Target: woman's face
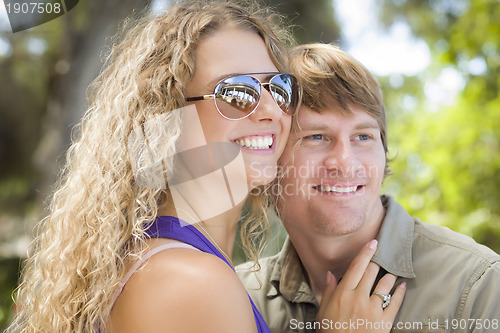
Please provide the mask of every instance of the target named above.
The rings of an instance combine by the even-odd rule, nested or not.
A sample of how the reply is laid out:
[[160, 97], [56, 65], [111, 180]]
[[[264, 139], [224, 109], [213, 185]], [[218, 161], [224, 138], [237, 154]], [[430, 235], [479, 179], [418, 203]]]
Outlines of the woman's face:
[[[229, 120], [220, 115], [213, 100], [206, 100], [194, 102], [207, 143], [220, 142], [232, 145], [241, 152], [248, 189], [271, 182], [276, 177], [277, 161], [286, 144], [291, 124], [291, 117], [284, 114], [266, 89], [262, 88], [260, 102], [256, 110], [248, 117], [238, 120]], [[269, 57], [264, 41], [256, 33], [236, 28], [225, 28], [202, 39], [197, 48], [195, 54], [196, 58], [195, 71], [193, 78], [186, 88], [185, 96], [189, 97], [212, 94], [215, 86], [220, 80], [228, 76], [236, 74], [271, 72], [279, 72]], [[268, 81], [270, 74], [253, 75], [263, 83]]]

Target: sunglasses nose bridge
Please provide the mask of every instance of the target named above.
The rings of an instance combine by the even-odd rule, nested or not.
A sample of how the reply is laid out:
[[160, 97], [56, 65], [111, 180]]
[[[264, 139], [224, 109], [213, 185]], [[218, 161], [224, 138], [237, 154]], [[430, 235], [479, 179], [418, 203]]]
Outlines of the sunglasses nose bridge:
[[[269, 94], [272, 99], [275, 103], [277, 107], [281, 110], [282, 113], [288, 114], [282, 107], [280, 104], [282, 102], [279, 100], [277, 100], [277, 98], [273, 92], [271, 91], [271, 87], [272, 83], [270, 82], [272, 79], [268, 82], [263, 83], [261, 82], [260, 84]], [[259, 98], [262, 98], [262, 93], [261, 91], [261, 97]]]
[[262, 87], [270, 93], [271, 93], [270, 87], [271, 83], [269, 82], [264, 82], [266, 83], [259, 82], [261, 86]]
[[[276, 101], [271, 91], [271, 83], [269, 82], [265, 82], [263, 83], [259, 81], [260, 86], [266, 91], [274, 102], [276, 102]], [[261, 89], [259, 98], [262, 100], [264, 91]]]
[[[259, 104], [250, 114], [258, 114], [258, 117], [270, 118], [275, 119], [276, 115], [281, 115], [283, 112], [280, 107], [276, 99], [271, 90], [271, 83], [267, 82], [264, 83], [260, 82], [261, 90], [259, 98]], [[260, 110], [256, 110], [260, 107]]]

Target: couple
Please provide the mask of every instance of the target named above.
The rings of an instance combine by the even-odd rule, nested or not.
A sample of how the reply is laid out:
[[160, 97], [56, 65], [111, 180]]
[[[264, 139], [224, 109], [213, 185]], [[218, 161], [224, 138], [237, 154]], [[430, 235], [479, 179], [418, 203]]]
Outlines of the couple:
[[[386, 324], [395, 321], [407, 284], [411, 296], [400, 309], [399, 320], [450, 319], [495, 318], [494, 290], [486, 290], [498, 275], [497, 256], [466, 239], [410, 218], [392, 199], [378, 196], [386, 168], [385, 115], [378, 86], [371, 74], [334, 47], [317, 45], [298, 47], [290, 54], [283, 42], [287, 34], [274, 25], [272, 15], [226, 3], [190, 2], [173, 6], [168, 12], [139, 23], [114, 48], [105, 69], [93, 84], [90, 107], [80, 126], [80, 138], [69, 148], [65, 172], [52, 199], [50, 216], [41, 223], [33, 254], [27, 261], [18, 295], [19, 312], [7, 332], [270, 332], [266, 322], [277, 331], [307, 331], [306, 323], [333, 323], [325, 327], [316, 327], [316, 332], [344, 332], [353, 328], [334, 324], [362, 320], [374, 326], [357, 327], [355, 331], [390, 331]], [[232, 269], [231, 256], [238, 221], [245, 203], [242, 240], [251, 258], [256, 258], [258, 245], [251, 241], [267, 230], [266, 207], [273, 201], [291, 237], [279, 256], [261, 261], [261, 269], [255, 273], [240, 272], [252, 299]], [[268, 198], [269, 183], [283, 190], [277, 198]], [[275, 180], [279, 163], [286, 172]], [[294, 173], [299, 167], [308, 173]], [[442, 320], [438, 328], [445, 332]]]

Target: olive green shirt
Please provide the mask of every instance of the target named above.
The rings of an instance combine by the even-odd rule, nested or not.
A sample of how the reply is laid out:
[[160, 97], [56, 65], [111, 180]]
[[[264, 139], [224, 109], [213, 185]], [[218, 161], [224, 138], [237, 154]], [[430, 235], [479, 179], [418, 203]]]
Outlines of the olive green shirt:
[[[378, 238], [379, 245], [373, 261], [377, 263], [386, 271], [399, 276], [397, 284], [407, 281], [407, 292], [402, 306], [395, 320], [392, 332], [500, 332], [500, 256], [488, 248], [475, 242], [471, 238], [436, 225], [426, 224], [411, 216], [389, 196], [381, 196], [386, 213]], [[314, 332], [314, 325], [319, 328], [322, 322], [315, 322], [318, 309], [318, 304], [305, 277], [303, 267], [291, 241], [287, 239], [280, 253], [274, 256], [260, 260], [262, 269], [256, 273], [250, 270], [251, 265], [247, 263], [237, 267], [237, 272], [264, 318], [273, 332]]]

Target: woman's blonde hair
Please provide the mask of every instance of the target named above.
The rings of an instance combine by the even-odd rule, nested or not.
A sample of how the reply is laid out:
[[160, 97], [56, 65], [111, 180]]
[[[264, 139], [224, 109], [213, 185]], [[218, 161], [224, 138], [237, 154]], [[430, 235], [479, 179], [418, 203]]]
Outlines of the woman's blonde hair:
[[[49, 216], [40, 222], [37, 236], [33, 244], [33, 253], [26, 262], [21, 283], [17, 291], [17, 303], [20, 310], [7, 332], [95, 332], [103, 329], [117, 285], [124, 275], [124, 260], [131, 256], [140, 256], [143, 252], [145, 226], [157, 217], [158, 203], [164, 199], [165, 191], [160, 188], [147, 188], [135, 179], [128, 148], [131, 133], [152, 118], [165, 115], [165, 130], [169, 135], [169, 140], [163, 143], [163, 150], [173, 155], [175, 142], [180, 134], [179, 117], [170, 111], [185, 106], [184, 90], [195, 71], [195, 50], [201, 38], [228, 26], [254, 31], [261, 36], [277, 69], [285, 72], [288, 68], [288, 55], [284, 40], [290, 41], [289, 35], [277, 25], [277, 17], [266, 10], [248, 10], [234, 4], [195, 1], [173, 5], [166, 13], [141, 19], [119, 40], [113, 45], [103, 70], [90, 87], [90, 106], [79, 127], [79, 135], [67, 152], [66, 165], [51, 201]], [[266, 201], [262, 195], [249, 195], [250, 214], [242, 227], [243, 242], [254, 260], [258, 252], [250, 240], [262, 231], [267, 230]]]

